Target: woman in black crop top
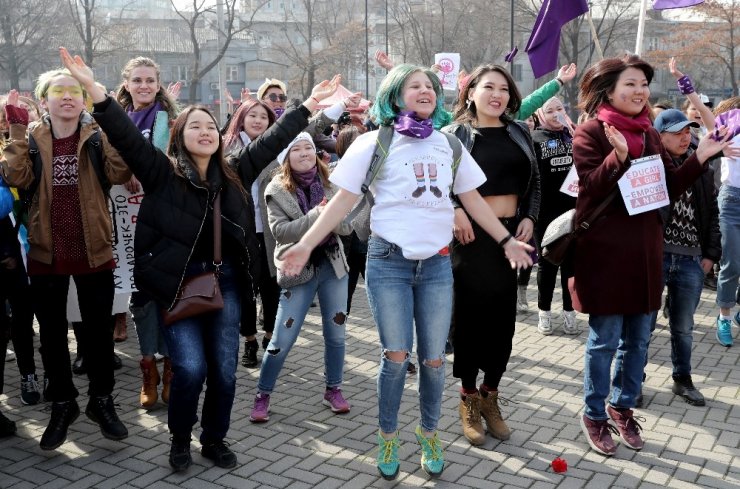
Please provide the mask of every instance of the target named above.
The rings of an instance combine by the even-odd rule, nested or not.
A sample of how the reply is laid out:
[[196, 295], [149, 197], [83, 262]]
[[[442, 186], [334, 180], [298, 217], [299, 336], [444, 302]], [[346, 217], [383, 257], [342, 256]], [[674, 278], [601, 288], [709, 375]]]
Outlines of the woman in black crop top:
[[[498, 386], [511, 354], [516, 318], [517, 284], [516, 276], [500, 247], [460, 207], [455, 210], [455, 222], [452, 260], [454, 279], [453, 339], [455, 355], [453, 375], [462, 381], [460, 412], [464, 436], [474, 445], [485, 443], [485, 431], [482, 426], [481, 415], [485, 418], [488, 432], [498, 439], [507, 440], [511, 431], [503, 420], [498, 404]], [[510, 116], [520, 109], [521, 97], [510, 74], [500, 65], [482, 65], [472, 72], [467, 86], [462, 89], [455, 110], [455, 123], [443, 130], [455, 134], [464, 144], [488, 178], [478, 190], [501, 221], [518, 240], [526, 242], [531, 239], [539, 210], [539, 172], [528, 128], [524, 123], [514, 122]], [[477, 377], [480, 370], [484, 372], [483, 384], [477, 389]]]

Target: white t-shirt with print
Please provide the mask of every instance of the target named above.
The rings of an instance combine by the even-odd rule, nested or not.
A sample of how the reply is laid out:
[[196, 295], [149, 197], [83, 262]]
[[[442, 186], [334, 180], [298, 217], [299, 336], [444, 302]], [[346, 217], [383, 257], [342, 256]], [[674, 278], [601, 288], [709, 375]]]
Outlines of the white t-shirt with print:
[[[405, 258], [413, 260], [426, 259], [437, 253], [451, 242], [454, 220], [454, 210], [449, 196], [453, 181], [452, 167], [453, 153], [446, 137], [435, 130], [428, 138], [420, 139], [394, 133], [388, 156], [370, 188], [375, 201], [371, 214], [371, 229], [372, 233], [400, 247]], [[351, 145], [330, 177], [332, 183], [352, 193], [361, 194], [361, 187], [365, 179], [376, 144], [379, 131], [374, 131], [359, 136]], [[452, 191], [457, 195], [477, 188], [487, 180], [484, 173], [463, 146], [463, 151]]]

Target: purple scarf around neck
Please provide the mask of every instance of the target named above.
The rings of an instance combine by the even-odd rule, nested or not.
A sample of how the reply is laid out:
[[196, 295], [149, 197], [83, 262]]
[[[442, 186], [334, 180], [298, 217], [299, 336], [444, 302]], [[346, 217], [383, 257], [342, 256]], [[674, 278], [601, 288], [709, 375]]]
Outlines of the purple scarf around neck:
[[[301, 211], [305, 214], [318, 205], [324, 200], [325, 194], [321, 179], [318, 173], [318, 166], [315, 166], [311, 169], [304, 172], [290, 171], [297, 186], [295, 194]], [[318, 245], [336, 245], [336, 240], [332, 232]]]
[[126, 111], [132, 121], [141, 132], [151, 141], [152, 132], [157, 112], [162, 110], [161, 105], [157, 100], [153, 104], [141, 110], [135, 111], [132, 106]]
[[394, 129], [400, 134], [420, 139], [424, 139], [430, 136], [434, 130], [432, 120], [430, 119], [422, 119], [417, 116], [416, 112], [410, 111], [401, 111], [396, 117], [394, 123]]

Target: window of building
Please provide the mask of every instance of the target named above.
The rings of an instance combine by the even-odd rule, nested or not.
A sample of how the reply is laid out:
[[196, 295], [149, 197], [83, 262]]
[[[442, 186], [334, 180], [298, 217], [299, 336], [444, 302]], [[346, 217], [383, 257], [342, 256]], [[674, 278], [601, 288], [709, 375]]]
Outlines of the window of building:
[[226, 68], [226, 81], [233, 82], [240, 81], [238, 80], [239, 70], [237, 65], [236, 65], [227, 65]]
[[522, 81], [522, 65], [520, 64], [513, 64], [511, 73], [514, 80], [518, 82]]
[[190, 81], [190, 73], [191, 67], [189, 66], [180, 65], [173, 68], [173, 79], [181, 81]]

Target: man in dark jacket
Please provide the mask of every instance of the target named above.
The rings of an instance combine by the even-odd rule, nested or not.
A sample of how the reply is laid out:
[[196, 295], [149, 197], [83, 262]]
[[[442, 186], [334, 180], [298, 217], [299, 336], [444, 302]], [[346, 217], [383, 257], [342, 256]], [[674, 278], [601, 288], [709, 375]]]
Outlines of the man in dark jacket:
[[[667, 307], [671, 337], [673, 372], [673, 392], [682, 397], [691, 405], [705, 406], [704, 396], [694, 387], [691, 376], [691, 352], [694, 321], [693, 317], [699, 302], [705, 275], [720, 258], [721, 252], [718, 209], [713, 180], [713, 172], [710, 168], [686, 191], [677, 199], [661, 210], [664, 226], [663, 282], [668, 288], [669, 303]], [[698, 123], [689, 121], [683, 113], [675, 109], [660, 112], [653, 125], [661, 136], [661, 142], [678, 167], [695, 151], [691, 141], [690, 127], [698, 127]], [[652, 329], [655, 328], [657, 313], [653, 317]]]

